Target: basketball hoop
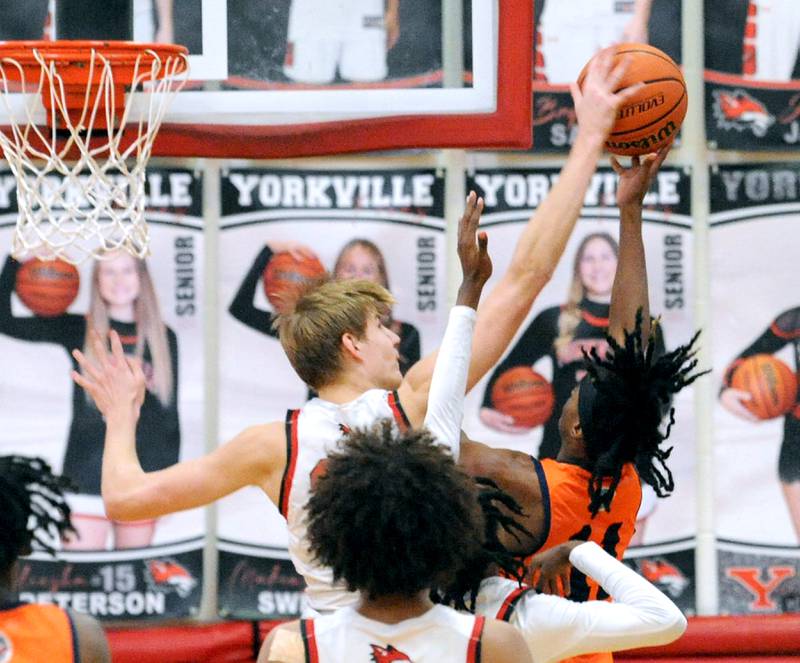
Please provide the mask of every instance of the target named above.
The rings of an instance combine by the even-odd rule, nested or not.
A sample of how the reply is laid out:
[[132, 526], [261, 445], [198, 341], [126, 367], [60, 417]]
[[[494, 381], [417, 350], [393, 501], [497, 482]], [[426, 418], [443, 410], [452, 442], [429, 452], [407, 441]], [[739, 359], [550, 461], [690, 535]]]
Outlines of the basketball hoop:
[[188, 77], [187, 50], [183, 46], [112, 41], [21, 41], [0, 43], [0, 91], [10, 122], [0, 132], [0, 145], [17, 181], [18, 218], [11, 251], [15, 257], [59, 258], [76, 265], [90, 257], [102, 258], [121, 248], [140, 259], [148, 253], [149, 235], [145, 218], [145, 171], [155, 137], [172, 97], [183, 87]]

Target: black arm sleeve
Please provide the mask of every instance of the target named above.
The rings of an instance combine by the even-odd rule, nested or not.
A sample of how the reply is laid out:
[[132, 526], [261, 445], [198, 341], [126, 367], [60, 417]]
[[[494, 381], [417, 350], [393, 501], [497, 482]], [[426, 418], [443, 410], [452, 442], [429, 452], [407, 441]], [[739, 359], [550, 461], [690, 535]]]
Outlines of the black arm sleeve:
[[27, 317], [14, 317], [12, 310], [12, 293], [14, 292], [16, 277], [20, 264], [9, 255], [0, 274], [0, 333], [13, 338], [34, 342], [50, 342], [62, 344], [69, 351], [82, 345], [85, 328], [85, 322], [82, 316], [68, 314], [52, 317], [31, 316]]
[[726, 370], [723, 382], [723, 387], [729, 387], [736, 368], [742, 359], [758, 354], [771, 354], [777, 352], [798, 335], [798, 327], [800, 323], [800, 307], [781, 313], [761, 335], [741, 352]]
[[250, 328], [263, 333], [274, 338], [278, 336], [277, 331], [271, 327], [276, 316], [271, 312], [259, 309], [254, 306], [254, 296], [261, 277], [273, 254], [269, 247], [265, 246], [256, 258], [243, 280], [236, 294], [229, 307], [229, 311], [232, 316]]
[[492, 387], [501, 374], [511, 368], [518, 366], [531, 366], [542, 357], [553, 352], [553, 344], [557, 336], [560, 307], [553, 307], [543, 311], [536, 316], [509, 353], [497, 366], [493, 372], [487, 384], [482, 405], [486, 407], [492, 407], [491, 396]]

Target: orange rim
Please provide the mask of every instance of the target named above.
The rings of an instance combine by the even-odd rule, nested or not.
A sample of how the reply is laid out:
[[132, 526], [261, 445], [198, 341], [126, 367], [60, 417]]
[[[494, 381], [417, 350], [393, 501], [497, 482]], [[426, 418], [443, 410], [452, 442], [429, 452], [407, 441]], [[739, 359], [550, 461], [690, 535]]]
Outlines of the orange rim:
[[[37, 76], [42, 67], [36, 56], [37, 52], [45, 62], [55, 62], [59, 74], [66, 84], [87, 82], [94, 51], [109, 63], [114, 72], [115, 84], [127, 85], [131, 84], [138, 65], [139, 75], [149, 70], [155, 60], [174, 60], [169, 70], [174, 74], [186, 72], [188, 51], [185, 46], [170, 44], [144, 43], [120, 41], [62, 40], [57, 41], [18, 41], [0, 42], [0, 62], [15, 63], [28, 76], [32, 73]], [[3, 67], [6, 78], [20, 80], [20, 70], [15, 66]], [[165, 66], [155, 74], [155, 78], [164, 78], [169, 71]]]

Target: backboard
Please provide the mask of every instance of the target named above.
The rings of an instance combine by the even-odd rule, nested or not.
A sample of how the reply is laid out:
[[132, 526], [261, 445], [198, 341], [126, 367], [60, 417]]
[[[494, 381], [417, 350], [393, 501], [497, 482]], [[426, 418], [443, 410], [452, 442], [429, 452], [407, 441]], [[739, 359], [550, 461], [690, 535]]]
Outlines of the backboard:
[[[153, 149], [154, 155], [259, 158], [317, 155], [406, 148], [528, 148], [531, 140], [531, 87], [533, 4], [530, 0], [208, 0], [173, 0], [171, 16], [161, 14], [169, 3], [133, 0], [134, 39], [138, 41], [172, 41], [188, 46], [192, 81], [172, 102]], [[4, 39], [16, 38], [6, 30]]]

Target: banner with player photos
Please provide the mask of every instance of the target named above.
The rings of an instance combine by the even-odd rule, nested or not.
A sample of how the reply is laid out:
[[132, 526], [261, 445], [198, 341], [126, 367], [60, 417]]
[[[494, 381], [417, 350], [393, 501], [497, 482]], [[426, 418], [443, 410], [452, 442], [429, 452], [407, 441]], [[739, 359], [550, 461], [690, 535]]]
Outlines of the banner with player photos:
[[583, 0], [568, 2], [561, 0], [543, 0], [535, 3], [534, 91], [533, 146], [537, 152], [568, 152], [578, 130], [569, 85], [578, 79], [579, 73], [596, 52], [614, 43], [623, 42], [647, 43], [664, 51], [677, 63], [681, 64], [681, 3], [674, 0]]
[[[607, 303], [616, 268], [618, 213], [615, 203], [617, 176], [608, 168], [600, 168], [594, 176], [584, 201], [581, 217], [550, 283], [545, 287], [500, 363], [470, 392], [466, 401], [464, 428], [473, 439], [493, 446], [510, 448], [540, 457], [555, 457], [561, 444], [558, 424], [561, 408], [583, 373], [581, 347], [603, 346], [609, 311]], [[671, 585], [673, 598], [687, 610], [693, 610], [694, 462], [694, 412], [691, 388], [676, 397], [676, 422], [668, 442], [674, 449], [668, 463], [675, 477], [675, 491], [668, 499], [658, 499], [647, 486], [633, 544], [637, 547], [637, 568], [659, 586]], [[667, 167], [660, 171], [645, 201], [644, 238], [647, 255], [651, 314], [659, 317], [663, 340], [667, 350], [689, 340], [695, 329], [690, 306], [694, 296], [692, 223], [690, 215], [690, 179], [687, 172]], [[560, 171], [554, 168], [476, 170], [467, 180], [467, 187], [476, 189], [487, 201], [482, 223], [489, 233], [495, 279], [505, 271], [522, 228], [553, 186]], [[528, 378], [551, 389], [548, 406], [539, 407], [534, 397], [529, 403], [514, 403], [501, 389], [504, 378], [524, 371]], [[560, 337], [561, 314], [565, 309], [575, 313], [580, 323], [568, 338]]]
[[110, 620], [184, 617], [197, 614], [201, 597], [204, 519], [202, 510], [183, 512], [150, 521], [122, 522], [107, 520], [99, 492], [101, 461], [105, 428], [101, 414], [70, 378], [72, 349], [84, 349], [88, 315], [109, 319], [110, 327], [119, 332], [125, 351], [135, 355], [143, 342], [143, 361], [148, 383], [137, 431], [137, 451], [146, 470], [159, 469], [204, 452], [203, 399], [203, 239], [201, 174], [188, 169], [148, 169], [146, 215], [150, 230], [151, 255], [143, 263], [123, 253], [73, 269], [63, 262], [15, 263], [8, 255], [17, 214], [14, 176], [7, 172], [0, 173], [0, 238], [4, 263], [0, 275], [0, 355], [3, 359], [0, 407], [0, 454], [40, 456], [70, 479], [76, 491], [69, 495], [73, 523], [79, 536], [63, 543], [56, 559], [38, 550], [20, 562], [20, 600], [48, 602]]
[[[232, 168], [221, 173], [222, 214], [220, 240], [220, 380], [219, 384], [221, 440], [227, 440], [252, 424], [286, 420], [286, 410], [300, 408], [312, 394], [290, 366], [271, 325], [282, 304], [281, 295], [293, 296], [295, 285], [327, 271], [342, 278], [366, 278], [386, 284], [397, 300], [390, 324], [400, 337], [401, 371], [437, 347], [446, 322], [446, 253], [444, 229], [444, 176], [433, 170], [293, 170]], [[219, 612], [226, 617], [270, 619], [298, 615], [304, 586], [288, 557], [286, 523], [262, 491], [249, 488], [219, 502]]]
[[796, 3], [789, 0], [705, 0], [705, 86], [706, 132], [709, 144], [713, 149], [766, 150], [796, 147], [800, 142], [800, 14]]
[[721, 613], [762, 614], [800, 611], [800, 403], [797, 394], [797, 372], [800, 355], [800, 302], [797, 295], [797, 243], [800, 239], [800, 166], [796, 163], [763, 163], [718, 166], [711, 169], [711, 281], [713, 332], [713, 379], [719, 393], [714, 413], [716, 510]]
[[227, 3], [228, 35], [236, 35], [228, 41], [228, 86], [240, 89], [302, 89], [332, 86], [343, 88], [375, 87], [398, 88], [440, 87], [443, 83], [442, 60], [442, 5], [421, 0], [365, 0], [335, 3], [318, 0], [294, 0], [265, 4], [259, 0], [241, 0]]

